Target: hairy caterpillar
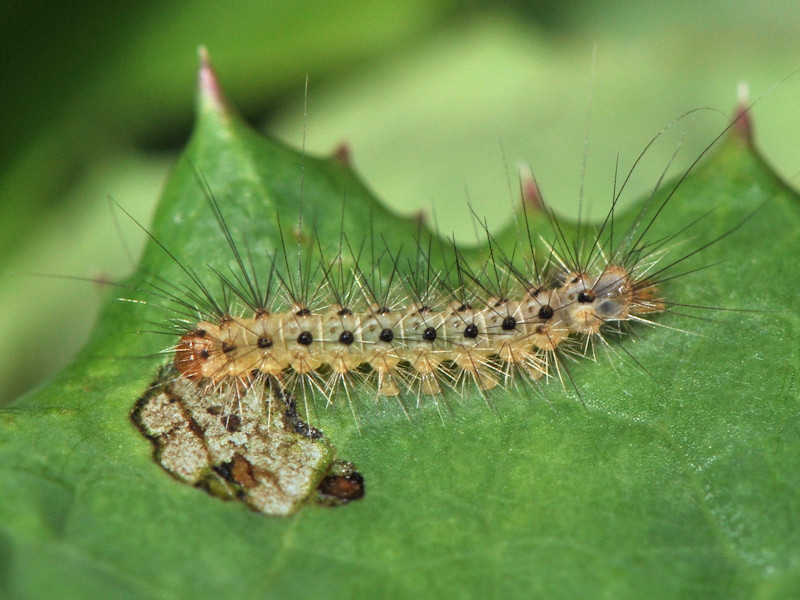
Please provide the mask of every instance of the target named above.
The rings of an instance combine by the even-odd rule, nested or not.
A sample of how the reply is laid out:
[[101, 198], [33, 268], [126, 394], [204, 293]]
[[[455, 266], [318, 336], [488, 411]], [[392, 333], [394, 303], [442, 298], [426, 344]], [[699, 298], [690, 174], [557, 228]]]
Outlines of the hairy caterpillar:
[[[291, 437], [301, 434], [290, 415], [299, 399], [308, 420], [316, 397], [331, 405], [345, 400], [355, 414], [356, 397], [396, 398], [406, 411], [406, 398], [423, 405], [429, 397], [438, 409], [453, 394], [459, 397], [475, 393], [487, 399], [492, 388], [531, 385], [535, 390], [546, 377], [572, 381], [569, 364], [584, 357], [594, 358], [597, 345], [608, 346], [634, 322], [646, 323], [680, 304], [663, 296], [661, 284], [678, 276], [686, 260], [731, 233], [731, 229], [687, 252], [669, 253], [678, 235], [702, 221], [702, 217], [679, 232], [655, 233], [655, 224], [688, 173], [661, 193], [661, 179], [638, 213], [620, 219], [614, 209], [626, 182], [622, 182], [606, 220], [596, 228], [562, 222], [548, 209], [529, 207], [513, 230], [488, 238], [484, 249], [460, 248], [409, 221], [398, 220], [377, 208], [365, 216], [345, 198], [334, 215], [328, 205], [314, 203], [301, 175], [300, 198], [306, 203], [304, 217], [295, 224], [296, 204], [275, 202], [272, 207], [248, 208], [266, 236], [257, 240], [247, 233], [248, 223], [231, 223], [225, 208], [229, 202], [247, 203], [253, 193], [252, 182], [234, 180], [233, 189], [216, 189], [214, 173], [229, 171], [239, 149], [225, 138], [256, 145], [252, 134], [230, 119], [207, 64], [201, 70], [201, 92], [224, 135], [198, 135], [199, 143], [212, 147], [215, 162], [186, 160], [178, 187], [197, 200], [196, 210], [212, 211], [209, 230], [188, 232], [201, 240], [211, 235], [225, 240], [228, 253], [200, 272], [175, 256], [166, 241], [171, 234], [153, 231], [154, 250], [168, 257], [173, 273], [149, 276], [139, 288], [171, 315], [166, 332], [176, 341], [160, 354], [171, 356], [171, 366], [160, 378], [143, 398], [134, 416], [142, 430], [159, 444], [162, 465], [185, 481], [241, 497], [256, 509], [269, 513], [272, 500], [263, 487], [278, 476], [233, 447], [212, 453], [208, 430], [194, 414], [213, 414], [212, 424], [243, 440], [232, 445], [245, 447], [253, 440], [243, 420], [253, 402], [267, 408], [253, 413], [251, 425], [276, 421]], [[281, 505], [280, 514], [292, 512], [325, 477], [332, 455], [302, 484], [305, 491]], [[404, 238], [416, 240], [410, 250], [392, 242], [390, 229], [403, 230]], [[199, 431], [202, 435], [187, 438], [191, 451], [172, 443], [180, 431]], [[174, 401], [185, 406], [177, 417], [161, 410]], [[186, 453], [206, 454], [184, 469]], [[357, 498], [363, 489], [337, 496], [342, 501]], [[350, 471], [333, 481], [353, 481]], [[313, 450], [299, 450], [304, 464]], [[330, 164], [319, 172], [333, 178]]]
[[[344, 274], [348, 282], [339, 289], [329, 289], [334, 302], [322, 300], [317, 307], [307, 298], [294, 296], [292, 287], [282, 280], [278, 291], [262, 292], [254, 274], [243, 268], [239, 282], [222, 276], [224, 291], [245, 300], [251, 316], [236, 316], [236, 308], [216, 306], [216, 320], [202, 320], [175, 345], [174, 365], [181, 376], [213, 385], [262, 377], [273, 379], [282, 388], [287, 380], [305, 379], [303, 384], [320, 391], [329, 402], [338, 387], [351, 387], [361, 374], [377, 379], [378, 396], [396, 396], [412, 388], [424, 395], [442, 394], [442, 381], [453, 387], [467, 377], [481, 390], [491, 389], [520, 372], [535, 381], [547, 375], [554, 359], [548, 357], [571, 339], [586, 349], [593, 336], [602, 336], [606, 328], [665, 310], [655, 282], [647, 278], [641, 262], [630, 264], [616, 250], [611, 261], [600, 253], [586, 265], [568, 265], [565, 258], [555, 255], [562, 269], [549, 265], [524, 273], [512, 263], [486, 265], [507, 282], [502, 290], [493, 292], [485, 273], [467, 273], [456, 253], [456, 283], [447, 282], [439, 273], [431, 283], [445, 291], [418, 290], [412, 283], [420, 278], [417, 270], [404, 277], [398, 288], [375, 294], [360, 269]], [[311, 289], [338, 286], [328, 276], [332, 267], [321, 269], [322, 279], [302, 284]], [[344, 295], [348, 286], [359, 291], [351, 297]], [[538, 259], [532, 252], [526, 262], [534, 266]], [[288, 296], [291, 302], [281, 306], [279, 296]], [[399, 297], [395, 304], [384, 302], [387, 297]], [[389, 254], [392, 265], [400, 261]], [[431, 268], [423, 262], [419, 268]], [[236, 286], [244, 281], [244, 290]]]

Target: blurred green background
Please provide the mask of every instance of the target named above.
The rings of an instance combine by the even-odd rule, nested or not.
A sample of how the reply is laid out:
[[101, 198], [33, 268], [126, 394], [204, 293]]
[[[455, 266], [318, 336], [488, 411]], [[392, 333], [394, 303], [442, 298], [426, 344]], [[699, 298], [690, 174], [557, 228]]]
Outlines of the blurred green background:
[[[800, 75], [783, 80], [799, 67], [800, 10], [790, 2], [474, 2], [454, 0], [382, 0], [234, 2], [163, 1], [156, 8], [124, 0], [120, 2], [38, 3], [7, 1], [0, 5], [0, 115], [0, 339], [0, 404], [9, 401], [62, 366], [84, 341], [101, 298], [108, 293], [102, 286], [68, 279], [27, 275], [33, 273], [118, 280], [128, 272], [145, 236], [123, 217], [117, 230], [106, 199], [109, 195], [146, 223], [171, 165], [191, 132], [198, 44], [206, 44], [227, 94], [251, 123], [298, 146], [303, 138], [304, 81], [308, 75], [307, 151], [326, 154], [344, 141], [351, 147], [354, 166], [381, 199], [405, 213], [433, 210], [440, 229], [467, 241], [473, 236], [467, 201], [496, 228], [510, 218], [519, 162], [531, 164], [546, 199], [561, 212], [574, 212], [583, 184], [587, 201], [605, 206], [610, 202], [617, 154], [625, 170], [654, 134], [687, 109], [713, 107], [671, 129], [672, 136], [651, 153], [629, 192], [639, 195], [652, 186], [680, 140], [683, 146], [676, 165], [687, 165], [723, 127], [736, 102], [738, 84], [747, 81], [753, 99], [780, 83], [755, 109], [756, 139], [769, 160], [791, 181], [800, 167]], [[581, 167], [588, 138], [586, 175]]]

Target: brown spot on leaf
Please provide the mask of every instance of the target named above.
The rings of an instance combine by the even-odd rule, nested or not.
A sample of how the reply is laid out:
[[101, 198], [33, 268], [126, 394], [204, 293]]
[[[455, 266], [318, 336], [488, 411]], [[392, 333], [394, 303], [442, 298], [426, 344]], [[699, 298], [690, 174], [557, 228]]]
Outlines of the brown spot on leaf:
[[241, 419], [238, 415], [234, 414], [230, 414], [222, 417], [222, 421], [227, 431], [231, 433], [234, 433], [239, 431], [241, 427]]
[[332, 159], [344, 166], [348, 168], [351, 164], [352, 158], [352, 153], [350, 145], [346, 142], [340, 142], [335, 148], [331, 156]]
[[345, 461], [334, 461], [327, 475], [322, 479], [318, 491], [318, 503], [327, 506], [338, 506], [365, 497], [365, 485], [363, 476], [356, 470], [353, 464]]

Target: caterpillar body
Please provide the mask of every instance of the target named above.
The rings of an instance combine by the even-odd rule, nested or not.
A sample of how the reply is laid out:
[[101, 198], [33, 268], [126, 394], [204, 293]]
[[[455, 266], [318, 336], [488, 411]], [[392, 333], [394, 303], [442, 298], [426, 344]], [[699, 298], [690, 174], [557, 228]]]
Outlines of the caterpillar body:
[[[570, 271], [563, 274], [563, 285], [551, 287], [539, 283], [531, 288], [520, 285], [505, 297], [480, 298], [476, 304], [455, 299], [438, 306], [417, 303], [391, 308], [372, 302], [366, 306], [335, 304], [318, 310], [299, 303], [284, 311], [271, 311], [265, 306], [257, 308], [253, 317], [236, 317], [226, 313], [217, 322], [201, 321], [194, 330], [183, 335], [175, 349], [175, 366], [180, 374], [191, 379], [219, 383], [231, 378], [249, 378], [255, 372], [278, 381], [301, 377], [320, 380], [327, 371], [334, 382], [361, 375], [365, 368], [377, 378], [377, 393], [381, 396], [397, 396], [415, 380], [422, 395], [442, 394], [441, 378], [453, 385], [467, 377], [481, 390], [489, 390], [518, 372], [537, 380], [549, 374], [549, 359], [568, 338], [600, 336], [604, 328], [665, 310], [654, 282], [637, 278], [620, 265], [608, 264], [596, 273]], [[331, 382], [319, 380], [313, 386], [330, 399]]]

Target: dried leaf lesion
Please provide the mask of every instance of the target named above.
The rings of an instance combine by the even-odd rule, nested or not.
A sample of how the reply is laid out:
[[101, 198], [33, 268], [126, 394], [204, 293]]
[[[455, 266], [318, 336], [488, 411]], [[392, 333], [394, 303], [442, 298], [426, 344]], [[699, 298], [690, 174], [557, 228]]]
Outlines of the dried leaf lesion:
[[254, 510], [268, 515], [290, 515], [309, 501], [331, 507], [364, 497], [364, 480], [352, 464], [335, 458], [335, 449], [319, 430], [306, 424], [297, 415], [293, 399], [288, 393], [271, 391], [268, 380], [236, 391], [225, 387], [210, 387], [176, 375], [172, 369], [166, 367], [135, 406], [132, 419], [141, 432], [154, 443], [156, 461], [179, 481], [204, 489], [213, 495], [226, 499], [238, 499]]

